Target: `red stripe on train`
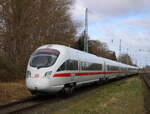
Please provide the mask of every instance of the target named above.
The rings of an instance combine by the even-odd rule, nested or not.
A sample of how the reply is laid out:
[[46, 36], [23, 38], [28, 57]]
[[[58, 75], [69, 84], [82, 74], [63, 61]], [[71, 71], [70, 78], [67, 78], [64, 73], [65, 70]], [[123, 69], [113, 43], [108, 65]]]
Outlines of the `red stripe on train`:
[[92, 75], [105, 74], [113, 74], [122, 73], [120, 72], [90, 72], [88, 73], [76, 73], [76, 76], [83, 76]]
[[89, 73], [85, 72], [87, 73], [68, 73], [54, 74], [53, 78], [54, 77], [71, 77], [71, 74], [75, 74], [75, 76], [87, 76], [92, 75], [105, 74], [113, 74], [122, 73], [120, 72], [87, 72]]
[[54, 77], [70, 77], [71, 75], [71, 73], [63, 73], [61, 74], [54, 74], [53, 78]]

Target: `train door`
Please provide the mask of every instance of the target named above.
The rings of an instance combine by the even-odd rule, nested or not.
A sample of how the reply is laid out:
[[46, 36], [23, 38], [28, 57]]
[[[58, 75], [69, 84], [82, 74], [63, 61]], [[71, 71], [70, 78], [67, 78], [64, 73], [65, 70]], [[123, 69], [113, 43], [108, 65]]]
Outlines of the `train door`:
[[76, 75], [78, 73], [79, 65], [77, 64], [79, 64], [78, 60], [70, 60], [72, 64], [69, 65], [72, 67], [70, 67], [72, 71], [71, 72], [71, 82], [77, 82], [78, 78]]
[[76, 76], [75, 73], [71, 73], [71, 82], [76, 82], [77, 78], [76, 80]]
[[107, 67], [105, 66], [107, 66], [105, 62], [104, 63], [103, 73], [104, 72], [103, 78], [105, 79], [107, 76], [107, 72], [106, 74], [107, 70]]
[[[80, 73], [82, 69], [81, 66], [81, 60], [79, 58], [78, 63], [78, 68], [77, 73]], [[77, 82], [80, 82], [80, 76], [76, 76]]]

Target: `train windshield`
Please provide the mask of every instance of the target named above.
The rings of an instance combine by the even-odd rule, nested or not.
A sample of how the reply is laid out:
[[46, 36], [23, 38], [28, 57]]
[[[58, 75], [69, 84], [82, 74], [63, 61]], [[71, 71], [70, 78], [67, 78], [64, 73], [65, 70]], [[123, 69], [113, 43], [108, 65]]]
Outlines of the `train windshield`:
[[56, 61], [59, 55], [59, 51], [51, 49], [42, 49], [38, 51], [33, 54], [31, 58], [30, 65], [30, 66], [35, 67], [37, 67], [39, 69], [40, 68], [49, 67], [53, 65]]

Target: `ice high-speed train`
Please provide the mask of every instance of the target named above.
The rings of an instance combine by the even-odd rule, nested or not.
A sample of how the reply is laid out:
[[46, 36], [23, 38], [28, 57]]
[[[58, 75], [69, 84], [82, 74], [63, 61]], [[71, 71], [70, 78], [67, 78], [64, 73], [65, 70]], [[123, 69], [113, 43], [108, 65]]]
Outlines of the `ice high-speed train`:
[[26, 74], [26, 85], [29, 91], [33, 94], [40, 93], [55, 93], [60, 91], [63, 90], [70, 93], [76, 87], [86, 83], [95, 82], [100, 82], [111, 79], [115, 78], [128, 76], [132, 74], [136, 74], [138, 71], [138, 67], [135, 67], [124, 64], [107, 59], [100, 57], [98, 57], [95, 55], [84, 52], [68, 47], [61, 45], [57, 45], [53, 44], [55, 45], [46, 45], [42, 46], [35, 50], [35, 51], [31, 56], [28, 63]]

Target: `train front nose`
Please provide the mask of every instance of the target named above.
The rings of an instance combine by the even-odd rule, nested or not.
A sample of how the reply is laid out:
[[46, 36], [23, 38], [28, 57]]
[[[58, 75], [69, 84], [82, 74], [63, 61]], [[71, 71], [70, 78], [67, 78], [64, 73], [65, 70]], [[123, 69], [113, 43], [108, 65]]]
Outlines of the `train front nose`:
[[38, 69], [34, 69], [30, 70], [27, 70], [26, 77], [26, 85], [29, 90], [34, 91], [46, 91], [49, 86], [50, 86], [50, 82], [49, 82], [51, 77], [51, 73], [53, 72], [49, 71], [45, 70], [45, 71], [41, 69], [42, 70]]
[[44, 78], [27, 78], [26, 81], [26, 85], [29, 90], [34, 91], [44, 91], [42, 92], [46, 91], [49, 86], [49, 82], [48, 79]]
[[56, 62], [58, 57], [60, 53], [58, 50], [47, 48], [41, 48], [43, 49], [39, 49], [34, 52], [31, 56], [29, 61], [27, 69], [26, 84], [27, 88], [32, 91], [46, 91], [51, 89], [49, 89], [52, 85], [51, 76], [55, 62]]
[[37, 74], [31, 75], [31, 77], [26, 78], [26, 86], [28, 89], [29, 90], [32, 92], [43, 93], [55, 93], [61, 90], [63, 90], [61, 89], [65, 86], [63, 85], [57, 85], [55, 82], [55, 81], [50, 72], [52, 71], [48, 72], [44, 72], [44, 75], [43, 73], [41, 77], [40, 75], [38, 76]]

